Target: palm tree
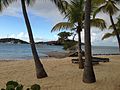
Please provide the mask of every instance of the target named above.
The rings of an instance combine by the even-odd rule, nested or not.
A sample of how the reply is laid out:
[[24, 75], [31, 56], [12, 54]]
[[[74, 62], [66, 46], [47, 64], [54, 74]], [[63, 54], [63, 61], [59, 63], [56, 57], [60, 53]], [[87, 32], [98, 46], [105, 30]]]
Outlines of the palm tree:
[[[39, 59], [39, 57], [37, 53], [35, 45], [33, 36], [31, 27], [28, 17], [26, 9], [25, 1], [26, 2], [29, 4], [30, 2], [30, 0], [21, 0], [23, 14], [25, 21], [28, 32], [30, 43], [33, 55], [35, 63], [36, 68], [36, 72], [37, 78], [42, 78], [47, 77], [47, 75], [41, 62]], [[7, 7], [8, 5], [14, 1], [17, 1], [15, 0], [0, 0], [0, 10], [4, 9], [3, 8], [3, 7]]]
[[[103, 40], [110, 37], [116, 36], [116, 35], [115, 31], [110, 32], [112, 33], [105, 33], [103, 37], [102, 36], [102, 40]], [[116, 19], [118, 19], [117, 23], [115, 25], [116, 28], [119, 35], [120, 35], [120, 16]], [[112, 25], [110, 25], [109, 29], [113, 29]]]
[[[32, 31], [31, 24], [30, 26], [30, 21], [29, 21], [26, 9], [25, 0], [21, 0], [22, 9], [24, 18], [26, 25], [29, 37], [31, 47], [33, 56], [34, 58], [36, 68], [36, 72], [37, 78], [42, 78], [47, 77], [47, 73], [46, 73], [42, 64], [40, 60], [39, 59], [39, 55], [38, 57], [37, 51], [35, 45], [33, 36]], [[26, 0], [29, 2], [31, 1]]]
[[120, 11], [119, 10], [116, 5], [116, 2], [112, 0], [106, 0], [103, 5], [102, 5], [95, 11], [94, 16], [95, 17], [97, 13], [101, 12], [99, 11], [103, 11], [103, 12], [108, 14], [109, 15], [112, 26], [117, 39], [119, 47], [119, 52], [120, 50], [120, 37], [115, 25], [114, 21], [112, 16], [118, 12], [116, 11]]
[[[65, 18], [69, 19], [68, 20], [68, 22], [61, 22], [55, 25], [52, 29], [52, 31], [54, 31], [62, 29], [66, 29], [75, 30], [78, 34], [78, 52], [79, 64], [79, 68], [83, 68], [84, 67], [82, 58], [82, 54], [81, 41], [81, 32], [84, 26], [84, 0], [73, 0], [75, 1], [71, 1], [70, 5], [68, 2], [68, 7], [65, 11]], [[97, 18], [93, 19], [91, 19], [91, 26], [100, 27], [98, 28], [104, 29], [106, 26], [104, 20]]]
[[79, 68], [83, 69], [84, 67], [82, 57], [81, 41], [81, 35], [82, 27], [81, 27], [83, 19], [84, 14], [83, 10], [84, 6], [83, 2], [84, 4], [84, 0], [73, 0], [75, 1], [71, 1], [69, 5], [69, 3], [64, 1], [65, 2], [62, 2], [67, 4], [67, 8], [66, 5], [63, 7], [65, 9], [63, 13], [64, 13], [65, 18], [69, 19], [68, 20], [68, 22], [62, 22], [55, 25], [55, 27], [53, 27], [52, 31], [55, 31], [56, 29], [60, 30], [58, 29], [65, 29], [66, 27], [66, 29], [70, 28], [71, 29], [75, 27], [76, 30], [78, 34], [78, 54], [79, 64]]
[[[29, 19], [27, 13], [26, 8], [26, 4], [25, 6], [26, 2], [28, 5], [33, 1], [31, 0], [21, 0], [23, 14], [25, 21], [28, 32], [30, 43], [33, 55], [35, 63], [36, 68], [36, 72], [37, 78], [42, 78], [47, 77], [47, 73], [46, 73], [42, 64], [40, 60], [39, 61], [39, 56], [38, 56], [34, 41], [33, 34], [32, 35], [32, 30]], [[9, 3], [13, 3], [12, 2], [17, 0], [0, 0], [0, 10], [2, 10], [2, 5], [3, 3], [5, 7], [9, 5]], [[61, 10], [62, 7], [61, 0], [50, 0], [53, 1]]]
[[85, 7], [85, 28], [84, 26], [85, 32], [85, 62], [84, 69], [83, 78], [83, 82], [87, 83], [91, 83], [96, 82], [96, 80], [93, 68], [92, 62], [91, 47], [91, 40], [90, 25], [90, 21], [91, 7], [91, 0], [86, 0]]

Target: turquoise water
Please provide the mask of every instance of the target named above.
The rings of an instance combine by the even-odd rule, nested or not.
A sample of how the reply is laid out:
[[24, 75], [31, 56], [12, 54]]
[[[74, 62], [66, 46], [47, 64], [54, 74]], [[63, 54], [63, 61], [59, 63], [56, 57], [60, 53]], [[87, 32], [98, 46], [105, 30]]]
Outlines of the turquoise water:
[[[28, 44], [0, 44], [0, 60], [21, 60], [32, 59], [32, 55], [30, 45]], [[55, 51], [62, 52], [66, 52], [64, 51], [62, 46], [46, 45], [36, 45], [37, 49], [37, 51], [40, 57], [44, 57], [48, 55], [45, 54], [48, 52]], [[117, 47], [103, 46], [93, 46], [92, 49], [93, 54], [115, 54], [119, 53], [119, 51]]]

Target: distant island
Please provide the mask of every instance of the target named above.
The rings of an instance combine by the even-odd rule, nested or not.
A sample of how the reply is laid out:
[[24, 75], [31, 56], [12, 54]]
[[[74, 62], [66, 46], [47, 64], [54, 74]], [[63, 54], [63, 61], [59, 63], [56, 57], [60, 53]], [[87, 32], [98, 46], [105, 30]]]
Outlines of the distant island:
[[13, 44], [30, 44], [27, 42], [19, 39], [11, 38], [2, 38], [1, 40], [0, 38], [0, 43], [4, 43]]
[[[0, 41], [0, 43], [15, 44], [28, 44], [30, 43], [19, 39], [13, 38], [1, 38]], [[64, 46], [64, 44], [57, 40], [58, 41], [48, 41], [44, 42], [44, 41], [39, 42], [35, 42], [35, 44], [41, 44], [54, 45], [60, 45]], [[71, 43], [70, 44], [74, 43], [70, 41], [72, 41], [73, 40], [69, 40], [65, 42], [70, 42], [68, 43], [67, 44]], [[76, 44], [78, 42], [76, 41], [75, 41]], [[81, 44], [84, 45], [84, 43]]]
[[[13, 44], [30, 44], [27, 42], [19, 39], [13, 38], [1, 38], [0, 41], [0, 43], [4, 43]], [[54, 45], [62, 45], [57, 41], [49, 41], [45, 42], [41, 41], [43, 42], [35, 42], [35, 44], [41, 44]]]
[[37, 42], [34, 44], [41, 44], [54, 45], [62, 45], [60, 42], [56, 41], [49, 41], [45, 42]]

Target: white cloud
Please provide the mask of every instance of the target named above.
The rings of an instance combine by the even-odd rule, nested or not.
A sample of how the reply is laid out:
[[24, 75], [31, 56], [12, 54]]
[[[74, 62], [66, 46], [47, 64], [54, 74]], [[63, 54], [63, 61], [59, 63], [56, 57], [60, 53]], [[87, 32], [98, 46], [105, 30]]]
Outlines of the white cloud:
[[[19, 32], [21, 33], [14, 34], [10, 34], [6, 36], [0, 36], [0, 38], [7, 38], [5, 37], [10, 38], [14, 38], [23, 40], [29, 42], [29, 38], [27, 32]], [[35, 42], [46, 41], [51, 41], [54, 39], [52, 39], [41, 37], [37, 38], [39, 37], [36, 37], [34, 38]], [[57, 35], [54, 35], [55, 39], [54, 40], [57, 40]]]
[[[53, 24], [57, 23], [61, 21], [63, 21], [63, 17], [62, 16], [55, 5], [53, 5], [55, 4], [49, 1], [48, 1], [40, 0], [42, 1], [37, 0], [36, 1], [33, 5], [34, 6], [31, 6], [27, 7], [28, 12], [34, 15], [39, 16], [46, 19], [46, 21], [52, 22]], [[1, 15], [6, 15], [10, 16], [21, 17], [22, 13], [22, 11], [21, 7], [22, 9], [20, 1], [17, 1], [11, 4], [10, 5], [10, 6], [4, 9]]]

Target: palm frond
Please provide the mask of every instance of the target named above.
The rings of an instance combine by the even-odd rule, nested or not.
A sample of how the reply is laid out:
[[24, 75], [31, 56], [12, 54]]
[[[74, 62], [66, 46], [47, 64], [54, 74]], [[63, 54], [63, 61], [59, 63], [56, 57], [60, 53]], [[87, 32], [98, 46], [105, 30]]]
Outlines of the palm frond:
[[17, 0], [0, 0], [0, 10], [1, 12], [3, 8], [9, 6], [9, 4]]
[[[117, 32], [120, 36], [120, 29], [117, 29]], [[112, 34], [116, 35], [116, 32], [114, 31], [113, 30]]]
[[106, 0], [92, 0], [92, 5], [95, 4], [95, 5], [99, 5], [104, 4]]
[[102, 12], [102, 9], [106, 7], [103, 5], [102, 6], [96, 9], [93, 13], [93, 18], [95, 18], [95, 17], [98, 13]]
[[111, 1], [107, 1], [106, 6], [104, 10], [104, 12], [110, 13], [112, 15], [116, 14], [119, 10], [117, 6], [116, 5], [115, 1], [109, 0]]
[[103, 19], [95, 18], [93, 19], [91, 19], [91, 26], [100, 28], [102, 30], [106, 28], [106, 24], [104, 20]]
[[74, 31], [78, 28], [74, 27], [70, 29], [72, 30], [70, 31]]
[[68, 18], [68, 22], [69, 21], [73, 23], [79, 22], [83, 21], [84, 13], [83, 9], [84, 11], [84, 2], [85, 4], [84, 0], [74, 0], [70, 2], [69, 7], [66, 11], [65, 19], [66, 18]]
[[64, 30], [71, 29], [74, 27], [74, 24], [69, 22], [61, 22], [57, 24], [52, 28], [51, 32], [63, 30], [66, 29]]
[[68, 3], [67, 1], [63, 0], [51, 0], [54, 4], [55, 2], [55, 4], [58, 8], [59, 10], [62, 14], [65, 13]]
[[0, 0], [0, 11], [2, 11], [2, 0]]
[[102, 37], [102, 41], [103, 40], [112, 36], [116, 36], [115, 35], [111, 33], [107, 33], [103, 35], [105, 36]]
[[98, 8], [94, 11], [93, 18], [95, 18], [96, 14], [102, 11], [102, 12], [113, 15], [117, 13], [119, 10], [120, 9], [116, 6], [116, 2], [111, 0], [109, 0], [104, 3], [106, 4], [104, 4]]
[[[111, 24], [108, 29], [113, 29], [113, 26]], [[117, 27], [117, 24], [114, 25]]]

